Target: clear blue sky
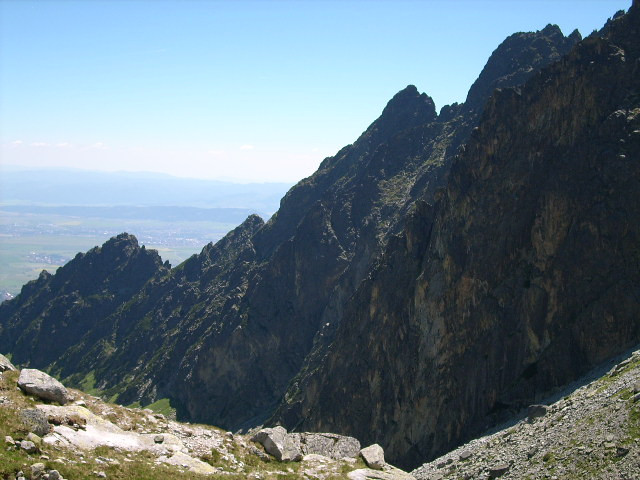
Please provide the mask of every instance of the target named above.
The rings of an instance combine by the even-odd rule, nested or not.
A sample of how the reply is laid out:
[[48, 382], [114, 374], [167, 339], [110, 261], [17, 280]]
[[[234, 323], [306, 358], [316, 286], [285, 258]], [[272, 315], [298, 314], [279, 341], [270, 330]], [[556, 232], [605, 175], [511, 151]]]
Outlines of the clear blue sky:
[[539, 30], [549, 23], [557, 23], [567, 36], [576, 27], [586, 36], [620, 9], [628, 9], [632, 0], [457, 0], [439, 1], [291, 0], [287, 1], [205, 0], [183, 1], [83, 0], [0, 0], [0, 159], [2, 165], [81, 167], [91, 169], [154, 171], [189, 177], [270, 181], [295, 181], [314, 172], [322, 159], [355, 140], [380, 113], [389, 98], [410, 83], [433, 97], [438, 109], [448, 103], [464, 101], [468, 89], [497, 45], [512, 32]]

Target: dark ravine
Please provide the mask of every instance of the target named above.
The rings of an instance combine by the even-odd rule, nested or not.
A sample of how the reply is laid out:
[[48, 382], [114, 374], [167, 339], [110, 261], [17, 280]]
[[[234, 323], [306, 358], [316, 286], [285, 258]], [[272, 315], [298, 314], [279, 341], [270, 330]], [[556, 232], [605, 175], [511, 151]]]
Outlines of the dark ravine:
[[169, 398], [181, 418], [233, 428], [279, 422], [291, 429], [350, 433], [365, 443], [381, 443], [391, 461], [413, 467], [467, 438], [502, 412], [515, 409], [639, 340], [638, 312], [638, 144], [638, 6], [609, 23], [601, 34], [572, 47], [581, 39], [577, 31], [566, 38], [557, 27], [512, 35], [495, 50], [464, 103], [444, 107], [438, 116], [431, 98], [411, 85], [392, 98], [379, 117], [355, 142], [324, 161], [316, 173], [293, 187], [282, 200], [280, 209], [266, 224], [256, 215], [173, 270], [125, 234], [26, 285], [18, 298], [0, 304], [0, 351], [12, 352], [16, 364], [48, 369], [71, 385], [89, 386], [124, 404]]

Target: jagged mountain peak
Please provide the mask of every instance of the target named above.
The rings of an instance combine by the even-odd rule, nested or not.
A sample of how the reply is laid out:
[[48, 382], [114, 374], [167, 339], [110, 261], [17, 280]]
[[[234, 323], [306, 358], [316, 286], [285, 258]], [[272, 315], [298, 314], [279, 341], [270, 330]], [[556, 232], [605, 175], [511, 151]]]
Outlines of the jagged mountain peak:
[[491, 94], [495, 89], [506, 86], [512, 86], [524, 83], [532, 72], [560, 59], [564, 55], [582, 38], [577, 30], [567, 37], [564, 36], [561, 30], [557, 25], [550, 24], [538, 32], [521, 32], [510, 35], [493, 52], [479, 76], [469, 90], [465, 104], [468, 110], [481, 110]]
[[387, 141], [394, 135], [403, 130], [434, 121], [437, 117], [435, 105], [432, 98], [425, 93], [420, 93], [414, 85], [409, 85], [394, 95], [384, 108], [380, 117], [369, 126], [356, 143], [360, 145], [365, 144], [369, 147], [375, 147]]

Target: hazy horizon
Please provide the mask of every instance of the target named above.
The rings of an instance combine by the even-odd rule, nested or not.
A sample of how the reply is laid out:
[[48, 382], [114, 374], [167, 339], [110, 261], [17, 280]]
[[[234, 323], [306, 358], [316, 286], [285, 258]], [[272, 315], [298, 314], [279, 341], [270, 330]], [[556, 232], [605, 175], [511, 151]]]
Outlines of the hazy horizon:
[[158, 172], [180, 177], [249, 182], [295, 182], [313, 173], [324, 158], [357, 139], [395, 93], [411, 83], [434, 98], [437, 108], [463, 100], [494, 49], [508, 36], [516, 32], [540, 30], [550, 23], [559, 25], [565, 35], [577, 28], [585, 36], [602, 26], [617, 10], [629, 8], [631, 0], [494, 1], [301, 1], [211, 0], [189, 1], [64, 1], [3, 0], [0, 5], [0, 155], [3, 165], [86, 168], [90, 170]]

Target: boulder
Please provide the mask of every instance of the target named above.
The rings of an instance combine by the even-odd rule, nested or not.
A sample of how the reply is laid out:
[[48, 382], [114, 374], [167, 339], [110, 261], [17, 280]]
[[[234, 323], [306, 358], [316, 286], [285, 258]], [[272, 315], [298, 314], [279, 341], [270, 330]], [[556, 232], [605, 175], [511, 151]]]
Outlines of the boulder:
[[34, 480], [39, 480], [43, 478], [46, 472], [45, 471], [45, 465], [42, 463], [36, 463], [31, 466], [31, 479]]
[[0, 372], [9, 371], [15, 371], [16, 367], [10, 362], [8, 358], [1, 354], [0, 355]]
[[304, 455], [313, 454], [320, 455], [334, 459], [351, 458], [357, 458], [360, 451], [360, 444], [358, 440], [352, 437], [329, 433], [301, 433], [300, 436], [302, 444], [302, 451]]
[[37, 448], [33, 441], [24, 440], [20, 442], [20, 448], [28, 453], [35, 453], [37, 450]]
[[47, 416], [39, 409], [27, 409], [20, 411], [20, 418], [22, 422], [27, 428], [31, 432], [41, 437], [42, 437], [49, 433], [51, 429], [51, 427], [47, 420]]
[[45, 373], [36, 369], [23, 369], [20, 374], [17, 385], [26, 393], [36, 396], [41, 399], [54, 401], [64, 405], [70, 400], [67, 389], [57, 380]]
[[285, 428], [278, 426], [277, 427], [261, 429], [250, 439], [263, 445], [266, 451], [280, 461], [297, 461], [303, 457], [300, 442], [300, 434], [288, 434]]
[[497, 478], [503, 476], [509, 469], [509, 465], [507, 464], [502, 463], [500, 464], [494, 465], [488, 468], [488, 477], [491, 478]]
[[376, 470], [382, 470], [385, 465], [384, 452], [381, 446], [377, 444], [374, 444], [360, 450], [360, 454], [367, 465], [369, 467]]

